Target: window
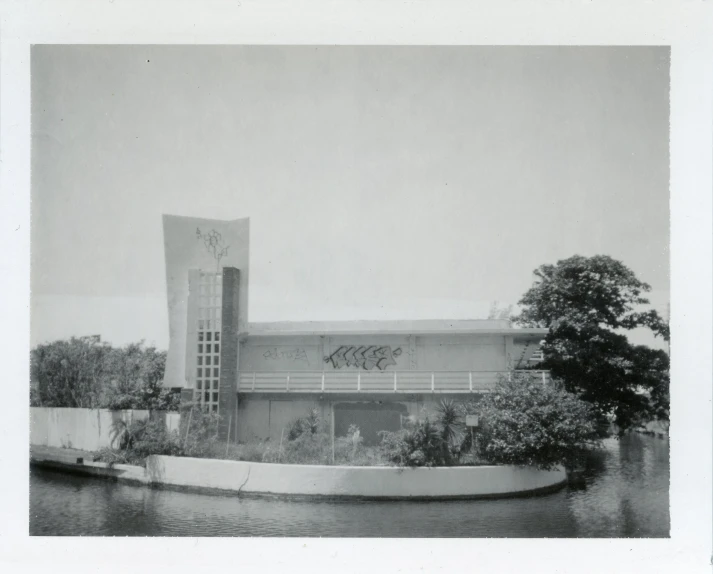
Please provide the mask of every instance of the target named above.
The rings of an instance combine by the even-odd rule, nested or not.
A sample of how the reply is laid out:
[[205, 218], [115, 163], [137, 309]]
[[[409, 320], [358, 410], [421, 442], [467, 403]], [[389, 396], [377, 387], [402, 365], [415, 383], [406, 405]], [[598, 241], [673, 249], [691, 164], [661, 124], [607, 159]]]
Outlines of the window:
[[199, 403], [206, 411], [218, 413], [220, 369], [219, 348], [220, 334], [222, 295], [222, 275], [218, 273], [202, 273], [200, 274], [199, 291], [199, 305], [197, 323], [198, 328], [197, 345], [197, 373], [196, 386], [194, 392], [194, 401]]

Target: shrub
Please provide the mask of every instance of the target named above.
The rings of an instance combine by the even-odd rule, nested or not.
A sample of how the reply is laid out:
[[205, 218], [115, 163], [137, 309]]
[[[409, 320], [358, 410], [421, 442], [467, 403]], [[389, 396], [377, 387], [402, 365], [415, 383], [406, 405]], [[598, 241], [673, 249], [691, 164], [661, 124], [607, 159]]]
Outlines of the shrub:
[[304, 417], [296, 419], [289, 424], [287, 428], [286, 438], [290, 441], [294, 441], [304, 433], [314, 434], [327, 431], [325, 430], [326, 425], [319, 415], [319, 409], [315, 407]]
[[462, 406], [456, 403], [452, 400], [442, 400], [437, 408], [437, 423], [440, 428], [441, 439], [442, 441], [441, 445], [443, 452], [442, 457], [447, 465], [452, 465], [459, 461], [461, 455], [464, 438], [464, 428], [463, 416], [464, 412]]
[[409, 421], [404, 429], [395, 432], [383, 431], [379, 433], [381, 440], [381, 452], [386, 460], [400, 466], [446, 466], [453, 462], [446, 442], [443, 437], [443, 429], [438, 423], [432, 422], [427, 414], [423, 420]]
[[262, 458], [263, 462], [270, 462], [292, 464], [331, 464], [331, 435], [328, 431], [327, 426], [320, 416], [319, 409], [315, 407], [309, 411], [307, 415], [294, 420], [286, 428], [287, 432], [282, 436], [279, 444], [270, 444], [264, 449]]
[[191, 406], [181, 415], [180, 431], [168, 431], [162, 418], [151, 418], [135, 420], [127, 424], [124, 420], [117, 420], [112, 426], [112, 448], [100, 450], [95, 456], [95, 460], [113, 463], [120, 462], [145, 466], [145, 458], [151, 455], [185, 456], [203, 458], [223, 458], [225, 454], [225, 443], [220, 443], [217, 438], [219, 418], [216, 414], [204, 412], [195, 406]]
[[410, 419], [402, 430], [394, 432], [380, 431], [381, 442], [380, 449], [384, 458], [392, 463], [402, 466], [452, 466], [461, 463], [462, 453], [466, 453], [470, 448], [470, 434], [465, 432], [463, 417], [466, 411], [463, 405], [451, 400], [442, 400], [436, 409], [434, 419], [426, 412], [421, 420]]
[[476, 445], [480, 455], [494, 464], [530, 465], [546, 470], [562, 465], [569, 468], [576, 465], [583, 454], [599, 445], [597, 422], [594, 409], [587, 403], [565, 391], [533, 381], [529, 377], [513, 376], [511, 381], [502, 379], [492, 393], [484, 397], [478, 404], [471, 405], [465, 409], [480, 415], [482, 425], [477, 430]]
[[265, 443], [252, 443], [250, 444], [244, 445], [241, 451], [239, 460], [254, 462], [262, 462], [264, 457], [267, 446]]
[[145, 465], [140, 461], [134, 461], [129, 455], [128, 451], [114, 449], [109, 447], [106, 447], [101, 449], [94, 455], [93, 460], [108, 463], [110, 467], [116, 464], [137, 464], [141, 466]]
[[225, 454], [225, 443], [221, 443], [218, 439], [218, 430], [221, 417], [217, 414], [205, 411], [197, 404], [188, 404], [182, 413], [179, 431], [181, 439], [182, 452], [181, 456], [200, 458], [223, 458]]
[[180, 456], [183, 452], [178, 433], [168, 431], [163, 420], [150, 418], [133, 421], [127, 424], [124, 420], [117, 420], [112, 426], [112, 442], [115, 447], [102, 449], [95, 455], [94, 459], [113, 464], [121, 463], [145, 466], [145, 458], [152, 454]]
[[331, 463], [331, 436], [324, 432], [314, 433], [305, 432], [293, 441], [286, 441], [283, 445], [283, 449], [278, 461], [289, 464], [321, 464], [325, 465]]

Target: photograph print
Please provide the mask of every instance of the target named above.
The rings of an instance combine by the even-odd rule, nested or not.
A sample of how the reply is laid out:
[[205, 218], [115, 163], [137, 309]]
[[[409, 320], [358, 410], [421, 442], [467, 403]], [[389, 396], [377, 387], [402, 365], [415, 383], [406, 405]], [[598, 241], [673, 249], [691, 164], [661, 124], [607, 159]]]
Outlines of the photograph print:
[[420, 538], [669, 538], [669, 131], [670, 51], [668, 47], [505, 46], [37, 45], [31, 47], [31, 165], [30, 534], [34, 536], [168, 536]]

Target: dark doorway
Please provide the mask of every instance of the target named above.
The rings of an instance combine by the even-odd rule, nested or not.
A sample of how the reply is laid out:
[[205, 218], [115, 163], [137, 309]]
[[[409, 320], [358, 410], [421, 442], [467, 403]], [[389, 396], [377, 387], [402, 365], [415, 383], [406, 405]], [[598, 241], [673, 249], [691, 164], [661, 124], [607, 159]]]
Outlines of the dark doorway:
[[346, 436], [350, 425], [356, 425], [359, 429], [365, 445], [375, 445], [380, 443], [379, 431], [398, 431], [401, 427], [401, 416], [406, 417], [408, 413], [406, 406], [400, 403], [360, 402], [362, 403], [340, 403], [334, 405], [335, 427], [335, 437]]

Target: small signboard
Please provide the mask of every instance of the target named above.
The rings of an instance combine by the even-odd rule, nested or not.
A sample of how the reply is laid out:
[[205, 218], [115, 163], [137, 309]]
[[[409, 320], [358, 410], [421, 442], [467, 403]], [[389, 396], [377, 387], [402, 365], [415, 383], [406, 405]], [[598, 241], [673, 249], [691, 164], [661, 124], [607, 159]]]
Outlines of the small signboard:
[[478, 417], [477, 415], [467, 415], [466, 418], [466, 426], [471, 427], [477, 427], [479, 422]]

